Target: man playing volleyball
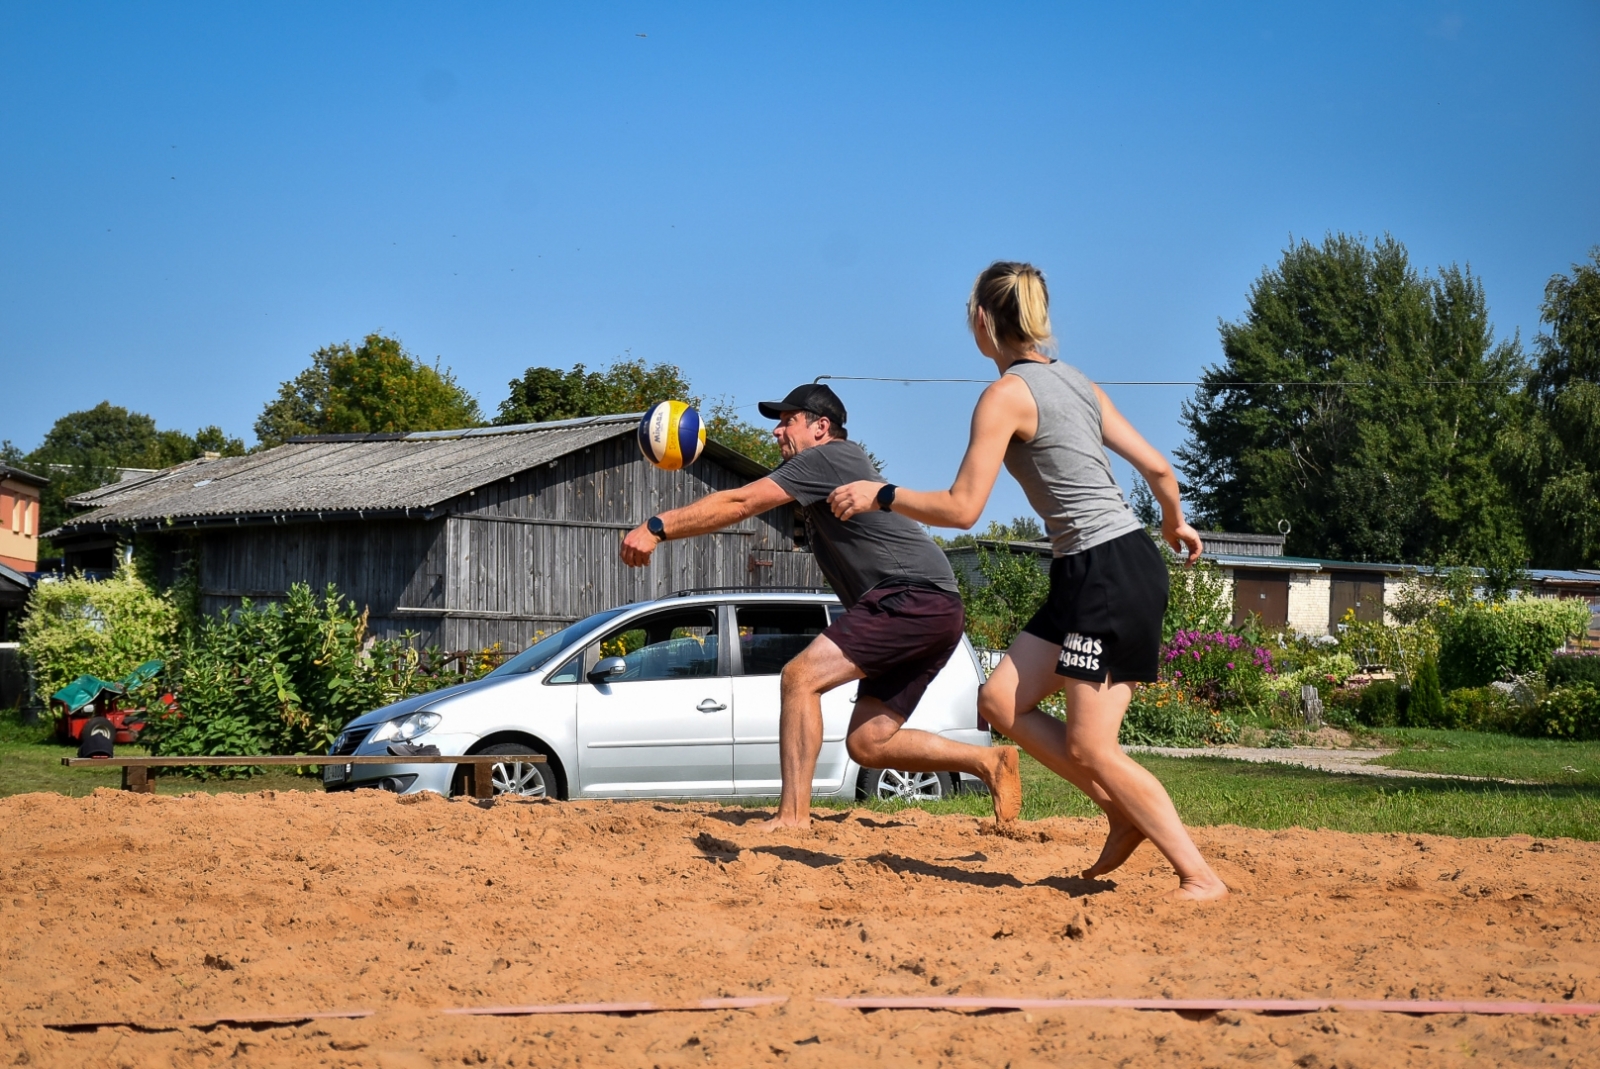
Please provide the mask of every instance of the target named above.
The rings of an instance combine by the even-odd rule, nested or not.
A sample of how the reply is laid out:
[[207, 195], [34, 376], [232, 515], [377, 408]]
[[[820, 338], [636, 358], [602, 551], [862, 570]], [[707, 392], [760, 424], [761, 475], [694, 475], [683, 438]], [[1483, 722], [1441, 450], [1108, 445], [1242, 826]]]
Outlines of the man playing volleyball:
[[785, 461], [768, 476], [740, 488], [716, 492], [688, 506], [662, 513], [629, 532], [622, 542], [621, 559], [630, 566], [644, 566], [660, 542], [710, 533], [786, 503], [798, 503], [817, 562], [847, 611], [784, 667], [781, 679], [780, 752], [782, 787], [779, 812], [764, 828], [809, 827], [811, 786], [822, 743], [821, 694], [852, 680], [861, 681], [846, 740], [849, 755], [863, 767], [966, 772], [981, 779], [990, 790], [997, 820], [1014, 820], [1021, 808], [1018, 752], [1011, 746], [979, 747], [903, 727], [928, 686], [960, 644], [965, 619], [954, 575], [942, 551], [914, 521], [882, 509], [861, 515], [847, 523], [835, 517], [826, 499], [838, 486], [877, 475], [863, 449], [847, 440], [845, 407], [830, 387], [814, 384], [798, 387], [782, 400], [760, 403], [761, 414], [778, 422], [774, 433]]

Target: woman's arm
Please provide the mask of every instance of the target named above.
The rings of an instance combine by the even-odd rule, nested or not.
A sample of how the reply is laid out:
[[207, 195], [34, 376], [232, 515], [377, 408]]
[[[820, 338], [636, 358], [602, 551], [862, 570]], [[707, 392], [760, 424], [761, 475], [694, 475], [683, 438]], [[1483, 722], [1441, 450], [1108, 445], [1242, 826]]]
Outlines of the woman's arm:
[[1187, 563], [1192, 565], [1198, 560], [1203, 548], [1199, 535], [1185, 520], [1181, 504], [1179, 486], [1174, 472], [1166, 457], [1148, 443], [1119, 411], [1100, 387], [1095, 385], [1101, 411], [1103, 445], [1128, 461], [1145, 479], [1162, 509], [1162, 537], [1174, 551], [1187, 557]]
[[[1031, 437], [1037, 426], [1037, 409], [1028, 385], [1016, 376], [1003, 376], [984, 391], [973, 414], [968, 448], [951, 489], [944, 491], [918, 491], [897, 487], [892, 510], [927, 525], [968, 529], [976, 523], [993, 488], [1009, 442], [1020, 431]], [[842, 520], [878, 507], [876, 499], [882, 481], [863, 480], [837, 487], [828, 498], [832, 511]]]

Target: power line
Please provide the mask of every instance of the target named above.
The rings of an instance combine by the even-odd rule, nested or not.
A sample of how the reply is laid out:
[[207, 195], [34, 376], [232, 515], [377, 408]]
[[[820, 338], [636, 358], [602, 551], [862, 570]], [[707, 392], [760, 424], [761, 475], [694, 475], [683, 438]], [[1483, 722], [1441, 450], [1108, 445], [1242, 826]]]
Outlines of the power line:
[[[1403, 385], [1399, 382], [1386, 383], [1369, 380], [1325, 380], [1220, 382], [1214, 383], [1198, 380], [1096, 380], [1099, 386], [1212, 386], [1219, 389], [1255, 386], [1370, 386]], [[938, 378], [819, 375], [812, 382], [820, 384], [823, 380], [886, 382], [907, 384], [916, 383], [992, 383], [995, 379], [961, 378]], [[1411, 380], [1410, 385], [1502, 385], [1510, 381], [1509, 377], [1505, 379], [1481, 380], [1433, 379]]]

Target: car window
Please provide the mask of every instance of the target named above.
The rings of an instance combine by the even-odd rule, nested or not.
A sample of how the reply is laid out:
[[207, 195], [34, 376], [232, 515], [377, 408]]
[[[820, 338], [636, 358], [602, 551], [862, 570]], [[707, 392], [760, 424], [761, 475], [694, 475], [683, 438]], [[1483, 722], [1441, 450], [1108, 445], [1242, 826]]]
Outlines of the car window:
[[714, 676], [718, 674], [718, 631], [715, 611], [709, 608], [672, 610], [631, 621], [600, 639], [599, 657], [623, 657], [628, 667], [623, 674], [611, 677], [610, 683]]
[[566, 663], [546, 677], [545, 685], [575, 684], [581, 680], [584, 660], [584, 654], [580, 652]]
[[811, 641], [826, 628], [828, 619], [821, 605], [763, 605], [737, 605], [736, 620], [744, 675], [764, 675], [780, 673], [785, 665], [809, 645]]
[[535, 636], [539, 640], [488, 674], [493, 677], [501, 677], [509, 675], [536, 671], [571, 643], [580, 640], [584, 634], [591, 632], [624, 610], [619, 608], [603, 612], [576, 622], [550, 635]]

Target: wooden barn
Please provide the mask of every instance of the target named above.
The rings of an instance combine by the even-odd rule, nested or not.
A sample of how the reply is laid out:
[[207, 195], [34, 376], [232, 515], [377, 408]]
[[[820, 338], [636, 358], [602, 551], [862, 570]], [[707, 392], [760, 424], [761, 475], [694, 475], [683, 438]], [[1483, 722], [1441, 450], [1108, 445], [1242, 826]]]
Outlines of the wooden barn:
[[533, 636], [605, 608], [697, 588], [823, 587], [824, 581], [810, 554], [797, 544], [793, 506], [782, 507], [718, 534], [662, 545], [647, 569], [626, 568], [617, 556], [623, 534], [651, 515], [764, 476], [769, 469], [712, 441], [689, 469], [666, 473], [643, 461], [634, 436], [639, 414], [457, 431], [304, 437], [253, 455], [194, 461], [99, 488], [71, 501], [89, 510], [51, 533], [70, 567], [108, 568], [119, 545], [154, 554], [162, 582], [172, 582], [193, 562], [205, 612], [283, 598], [292, 583], [305, 582], [318, 592], [329, 583], [369, 611], [371, 632], [386, 637], [414, 631], [420, 644], [464, 651], [499, 643], [507, 650], [522, 649]]

